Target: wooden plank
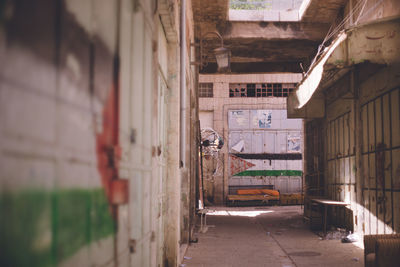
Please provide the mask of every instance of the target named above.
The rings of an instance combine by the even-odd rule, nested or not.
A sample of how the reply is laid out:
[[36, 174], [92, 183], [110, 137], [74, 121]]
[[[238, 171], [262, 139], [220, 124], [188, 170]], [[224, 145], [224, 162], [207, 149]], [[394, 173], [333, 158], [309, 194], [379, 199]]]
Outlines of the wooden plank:
[[235, 201], [241, 201], [258, 200], [279, 200], [279, 197], [262, 195], [228, 195], [228, 200]]

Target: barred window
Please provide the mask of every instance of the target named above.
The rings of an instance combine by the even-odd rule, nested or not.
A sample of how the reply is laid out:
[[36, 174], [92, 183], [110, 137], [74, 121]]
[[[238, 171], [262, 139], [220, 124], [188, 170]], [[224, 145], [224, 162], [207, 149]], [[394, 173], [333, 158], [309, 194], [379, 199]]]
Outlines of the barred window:
[[244, 84], [240, 84], [237, 83], [229, 85], [229, 97], [287, 97], [290, 92], [294, 91], [296, 84], [292, 83], [274, 83]]
[[199, 97], [213, 97], [213, 83], [199, 83]]

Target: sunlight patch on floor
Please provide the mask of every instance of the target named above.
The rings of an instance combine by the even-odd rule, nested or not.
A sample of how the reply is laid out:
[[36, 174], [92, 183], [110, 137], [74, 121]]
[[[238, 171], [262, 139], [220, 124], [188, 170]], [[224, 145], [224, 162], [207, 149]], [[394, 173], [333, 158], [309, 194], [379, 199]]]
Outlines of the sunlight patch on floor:
[[262, 210], [255, 210], [241, 211], [237, 211], [219, 210], [215, 210], [207, 212], [207, 215], [216, 216], [233, 216], [250, 217], [254, 217], [258, 216], [262, 214], [271, 213], [275, 211], [269, 210], [264, 211]]

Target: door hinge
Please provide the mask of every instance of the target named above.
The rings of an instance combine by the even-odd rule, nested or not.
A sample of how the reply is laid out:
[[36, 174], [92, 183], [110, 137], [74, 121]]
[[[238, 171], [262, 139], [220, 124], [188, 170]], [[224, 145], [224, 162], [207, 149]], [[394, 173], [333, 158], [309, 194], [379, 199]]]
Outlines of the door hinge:
[[134, 239], [130, 239], [129, 242], [129, 249], [131, 254], [135, 253], [136, 251], [136, 240]]

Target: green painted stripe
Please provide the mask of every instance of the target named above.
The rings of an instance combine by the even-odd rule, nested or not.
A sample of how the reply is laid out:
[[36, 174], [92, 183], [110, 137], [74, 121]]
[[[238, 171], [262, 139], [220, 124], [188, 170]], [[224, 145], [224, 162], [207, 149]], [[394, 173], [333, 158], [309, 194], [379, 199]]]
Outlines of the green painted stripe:
[[20, 192], [0, 192], [0, 266], [37, 267], [55, 267], [62, 261], [70, 257], [85, 246], [93, 242], [115, 234], [115, 224], [105, 192], [101, 187], [91, 189], [60, 189], [50, 192], [46, 191], [32, 190]]
[[298, 170], [245, 170], [247, 171], [240, 172], [232, 176], [302, 176], [302, 171]]

